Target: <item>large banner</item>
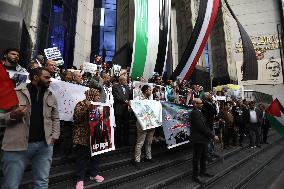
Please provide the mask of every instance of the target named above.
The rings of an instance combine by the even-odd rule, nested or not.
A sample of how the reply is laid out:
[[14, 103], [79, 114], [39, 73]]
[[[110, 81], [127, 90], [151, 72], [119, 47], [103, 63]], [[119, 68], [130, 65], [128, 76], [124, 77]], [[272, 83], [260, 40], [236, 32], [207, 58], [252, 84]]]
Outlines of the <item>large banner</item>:
[[152, 100], [132, 100], [131, 103], [131, 107], [138, 121], [142, 128], [142, 130], [152, 129], [153, 128], [161, 126], [162, 122], [162, 107], [160, 101]]
[[236, 61], [237, 71], [238, 80], [240, 85], [245, 85], [264, 84], [279, 84], [283, 83], [283, 75], [282, 71], [281, 60], [279, 59], [275, 59], [271, 58], [273, 59], [266, 59], [258, 60], [258, 79], [256, 80], [250, 80], [244, 81], [243, 78], [242, 64], [244, 64], [241, 61], [237, 62]]
[[114, 130], [110, 123], [112, 118], [110, 112], [111, 107], [107, 104], [101, 103], [92, 102], [89, 115], [90, 137], [91, 156], [97, 155], [103, 153], [114, 150], [115, 149], [114, 142]]
[[177, 104], [169, 102], [162, 102], [162, 106], [163, 110], [162, 112], [163, 118], [163, 129], [168, 149], [174, 148], [174, 147], [182, 145], [189, 142], [190, 130], [189, 117], [192, 110], [190, 107]]
[[53, 78], [49, 88], [52, 91], [56, 98], [58, 103], [58, 108], [60, 120], [69, 121], [73, 121], [74, 108], [78, 102], [84, 100], [85, 98], [85, 91], [89, 89], [88, 87], [83, 86], [58, 80], [54, 79]]

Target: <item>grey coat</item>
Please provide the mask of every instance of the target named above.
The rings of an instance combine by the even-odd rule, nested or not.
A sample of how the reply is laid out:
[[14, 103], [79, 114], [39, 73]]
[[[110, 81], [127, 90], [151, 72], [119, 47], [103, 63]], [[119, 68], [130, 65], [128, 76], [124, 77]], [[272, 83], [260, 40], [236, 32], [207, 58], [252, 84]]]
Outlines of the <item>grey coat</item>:
[[[26, 150], [28, 146], [29, 132], [31, 110], [29, 107], [26, 113], [22, 120], [12, 120], [10, 117], [10, 112], [6, 113], [1, 113], [2, 115], [0, 117], [4, 117], [6, 127], [3, 139], [2, 146], [3, 151], [19, 151]], [[55, 97], [48, 88], [44, 94], [43, 101], [43, 107], [44, 127], [46, 143], [50, 146], [52, 139], [58, 139], [60, 134], [60, 125], [58, 109], [57, 102]], [[25, 83], [16, 88], [16, 93], [19, 101], [19, 105], [26, 105], [31, 108], [30, 94]]]

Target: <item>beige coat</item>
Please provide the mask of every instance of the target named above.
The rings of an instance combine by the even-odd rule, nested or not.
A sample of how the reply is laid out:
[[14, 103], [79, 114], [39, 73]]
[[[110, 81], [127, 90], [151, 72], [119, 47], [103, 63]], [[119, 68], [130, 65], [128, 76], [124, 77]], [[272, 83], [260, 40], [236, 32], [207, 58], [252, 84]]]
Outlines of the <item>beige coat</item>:
[[[29, 132], [30, 120], [31, 110], [29, 107], [26, 114], [21, 121], [18, 121], [10, 119], [10, 112], [1, 115], [0, 117], [4, 116], [6, 128], [2, 144], [2, 149], [5, 151], [17, 151], [26, 150], [28, 146]], [[60, 125], [58, 109], [57, 102], [55, 97], [49, 89], [44, 93], [43, 102], [43, 112], [44, 124], [45, 138], [48, 145], [50, 145], [52, 139], [58, 139], [60, 134]], [[18, 97], [19, 101], [19, 105], [26, 105], [31, 108], [30, 94], [25, 83], [16, 88], [16, 93]]]

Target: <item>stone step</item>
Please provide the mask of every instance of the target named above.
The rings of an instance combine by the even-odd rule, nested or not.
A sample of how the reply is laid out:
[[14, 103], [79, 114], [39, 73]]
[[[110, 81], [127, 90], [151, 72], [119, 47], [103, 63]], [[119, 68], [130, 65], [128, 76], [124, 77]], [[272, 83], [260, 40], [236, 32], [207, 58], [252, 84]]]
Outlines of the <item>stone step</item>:
[[[262, 149], [257, 148], [251, 149], [247, 147], [235, 154], [231, 156], [227, 157], [225, 157], [223, 161], [221, 158], [219, 162], [208, 166], [208, 172], [215, 174], [215, 177], [211, 179], [206, 180], [207, 184], [207, 185], [215, 181], [216, 181], [224, 175], [228, 173], [235, 172], [237, 167], [242, 164], [249, 161], [255, 157], [257, 157], [261, 155], [261, 154], [265, 154], [268, 152], [265, 152], [274, 146], [274, 145], [278, 145], [279, 142], [282, 142], [282, 138], [276, 133], [274, 132], [270, 134], [271, 142], [271, 144], [267, 145], [263, 145]], [[202, 187], [198, 184], [193, 182], [191, 178], [192, 174], [191, 175], [192, 169], [186, 171], [183, 175], [178, 175], [163, 182], [157, 183], [147, 187], [148, 188], [167, 188], [172, 189], [177, 188], [181, 189], [186, 188], [188, 189], [193, 188], [200, 188]], [[218, 184], [219, 188], [223, 186]]]

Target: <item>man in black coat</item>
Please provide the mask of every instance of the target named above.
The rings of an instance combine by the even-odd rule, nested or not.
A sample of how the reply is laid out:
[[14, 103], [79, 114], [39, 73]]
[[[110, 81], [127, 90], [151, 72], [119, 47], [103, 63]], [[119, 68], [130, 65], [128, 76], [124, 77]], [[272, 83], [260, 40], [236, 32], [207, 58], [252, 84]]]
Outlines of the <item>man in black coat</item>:
[[129, 136], [129, 115], [128, 108], [130, 105], [130, 101], [132, 98], [132, 94], [128, 86], [127, 85], [127, 78], [124, 76], [120, 76], [119, 79], [119, 83], [114, 85], [112, 88], [112, 92], [114, 100], [114, 105], [113, 103], [116, 126], [115, 135], [115, 142], [116, 146], [120, 147], [122, 143], [121, 138], [123, 138], [124, 145], [128, 146], [129, 144], [128, 138]]
[[[207, 91], [204, 95], [203, 104], [202, 110], [201, 110], [206, 120], [207, 126], [211, 131], [214, 135], [214, 130], [213, 126], [214, 122], [214, 118], [217, 114], [217, 110], [216, 106], [213, 102], [213, 98], [211, 94], [208, 92]], [[212, 139], [209, 143], [208, 148], [208, 157], [211, 161], [213, 159], [211, 159], [214, 155], [215, 157], [218, 155], [214, 154], [213, 154], [215, 147]]]
[[[214, 176], [206, 172], [206, 164], [207, 146], [211, 139], [218, 140], [219, 140], [219, 138], [213, 134], [206, 124], [206, 119], [201, 111], [202, 107], [203, 107], [203, 103], [199, 98], [195, 98], [193, 102], [194, 108], [190, 115], [191, 131], [191, 138], [193, 145], [193, 181], [194, 181], [200, 184], [203, 184], [202, 180], [200, 179], [199, 175], [207, 177], [211, 177]], [[200, 165], [200, 174], [199, 171], [199, 163]]]
[[260, 142], [261, 138], [260, 134], [261, 130], [261, 125], [262, 117], [263, 115], [261, 111], [255, 107], [255, 103], [256, 102], [253, 101], [249, 102], [249, 109], [246, 110], [244, 114], [245, 116], [245, 121], [248, 126], [250, 142], [250, 148], [254, 148], [256, 147], [261, 148]]

